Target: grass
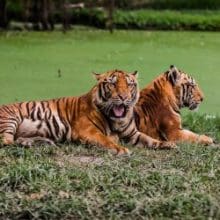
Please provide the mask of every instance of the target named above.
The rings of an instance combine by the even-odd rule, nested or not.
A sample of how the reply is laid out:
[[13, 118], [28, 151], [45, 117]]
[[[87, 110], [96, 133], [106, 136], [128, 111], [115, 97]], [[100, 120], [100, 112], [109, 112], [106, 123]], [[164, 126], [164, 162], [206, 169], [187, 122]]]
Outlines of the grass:
[[[178, 150], [166, 151], [157, 151], [142, 149], [131, 149], [133, 153], [131, 157], [116, 157], [96, 148], [88, 148], [80, 146], [65, 145], [61, 147], [45, 147], [28, 149], [16, 147], [5, 148], [0, 150], [0, 194], [0, 216], [5, 219], [81, 219], [143, 219], [147, 218], [160, 219], [172, 218], [177, 219], [220, 219], [220, 195], [219, 188], [220, 168], [220, 149], [213, 147], [204, 147], [196, 145], [181, 145]], [[208, 124], [213, 127], [218, 127], [220, 118], [214, 119], [194, 118], [194, 122], [190, 128], [193, 129], [198, 121]], [[188, 115], [185, 119], [186, 124], [191, 119]], [[196, 130], [201, 132], [204, 128], [198, 129], [198, 125]], [[211, 133], [217, 135], [220, 129], [217, 132]]]
[[[102, 72], [111, 69], [117, 68], [129, 71], [138, 70], [140, 86], [143, 87], [162, 72], [168, 69], [170, 64], [174, 64], [181, 69], [191, 74], [197, 80], [205, 94], [205, 100], [201, 107], [200, 112], [205, 113], [214, 114], [218, 113], [219, 107], [218, 93], [220, 61], [219, 63], [220, 51], [220, 33], [186, 32], [157, 32], [117, 31], [112, 35], [105, 31], [95, 30], [86, 31], [78, 29], [65, 35], [59, 32], [51, 33], [19, 33], [14, 32], [2, 33], [0, 36], [0, 78], [1, 86], [0, 90], [1, 94], [0, 104], [23, 100], [42, 99], [63, 96], [67, 96], [78, 95], [86, 92], [94, 85], [95, 81], [92, 76], [91, 71]], [[57, 73], [61, 71], [61, 78]]]
[[[219, 147], [192, 145], [179, 145], [178, 150], [166, 151], [158, 151], [130, 148], [133, 153], [130, 157], [116, 157], [98, 148], [89, 148], [82, 146], [64, 145], [60, 147], [35, 147], [31, 149], [20, 148], [15, 146], [0, 149], [0, 219], [147, 219], [220, 219], [220, 151]], [[218, 94], [219, 47], [220, 39], [219, 33], [167, 32], [132, 32], [118, 31], [113, 35], [99, 30], [87, 31], [78, 29], [65, 35], [58, 33], [2, 33], [0, 37], [0, 85], [1, 103], [81, 94], [89, 90], [94, 83], [91, 75], [91, 71], [101, 72], [109, 69], [118, 68], [130, 71], [139, 70], [141, 88], [145, 85], [159, 73], [167, 69], [170, 64], [174, 64], [195, 76], [204, 91], [206, 98], [199, 112], [209, 114], [183, 114], [184, 126], [199, 133], [205, 133], [220, 141], [220, 118], [215, 116], [219, 109]]]

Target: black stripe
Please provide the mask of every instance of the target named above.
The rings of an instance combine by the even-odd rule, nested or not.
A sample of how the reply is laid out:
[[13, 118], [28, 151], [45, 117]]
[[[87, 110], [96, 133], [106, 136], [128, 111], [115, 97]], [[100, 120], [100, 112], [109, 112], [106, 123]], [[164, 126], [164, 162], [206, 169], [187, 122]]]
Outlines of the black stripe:
[[40, 123], [37, 125], [37, 129], [40, 129], [42, 127], [42, 123]]
[[133, 121], [133, 118], [131, 118], [129, 122], [128, 121], [128, 125], [127, 123], [124, 128], [122, 129], [124, 130], [119, 131], [122, 133], [126, 131], [127, 129], [127, 127], [128, 129]]
[[55, 130], [56, 135], [58, 138], [59, 134], [59, 127], [58, 122], [57, 122], [55, 117], [53, 115], [52, 119]]
[[69, 132], [70, 128], [68, 125], [68, 123], [64, 120], [61, 119], [62, 122], [65, 128], [65, 130], [62, 135], [62, 139], [61, 142], [62, 142], [66, 141], [66, 137]]
[[12, 132], [8, 130], [12, 130], [13, 134], [14, 134], [13, 130], [14, 132], [14, 128], [7, 126], [7, 127], [0, 130], [0, 133], [5, 133]]
[[74, 110], [74, 114], [75, 118], [73, 119], [77, 120], [78, 119], [77, 115], [78, 117], [78, 111], [77, 113], [78, 109], [78, 99], [76, 99], [75, 102], [74, 108], [75, 106]]
[[182, 96], [181, 98], [183, 105], [185, 101], [184, 99], [186, 90], [185, 92], [185, 85], [183, 84], [181, 85], [182, 89]]
[[57, 113], [59, 118], [61, 122], [64, 126], [65, 127], [65, 131], [63, 131], [62, 136], [62, 140], [60, 141], [64, 142], [66, 140], [65, 136], [67, 135], [69, 131], [69, 127], [66, 121], [64, 120], [66, 119], [63, 119], [60, 108], [60, 104], [59, 101], [61, 100], [57, 100], [56, 102], [57, 108]]
[[46, 103], [47, 107], [46, 105], [47, 118], [48, 119], [52, 118], [51, 117], [51, 113], [52, 115], [51, 111], [48, 100]]
[[66, 98], [65, 103], [65, 111], [67, 120], [70, 121], [69, 113], [70, 109], [69, 104], [69, 102]]
[[30, 116], [33, 122], [34, 121], [35, 121], [34, 115], [35, 111], [33, 108]]
[[103, 132], [103, 129], [93, 120], [89, 117], [88, 117], [91, 123], [99, 130], [103, 133], [106, 133], [104, 132], [106, 131]]
[[36, 104], [33, 100], [32, 105], [33, 103], [32, 107], [32, 111], [30, 116], [33, 121], [35, 121], [34, 112], [35, 114], [36, 109], [35, 108]]
[[133, 128], [131, 132], [127, 135], [121, 138], [127, 142], [129, 142], [132, 137], [138, 132], [136, 128]]
[[38, 107], [37, 112], [37, 119], [40, 120], [41, 120], [41, 112], [40, 107]]
[[17, 122], [17, 119], [16, 118], [6, 117], [1, 117], [1, 120], [8, 120]]
[[101, 84], [99, 84], [98, 87], [98, 94], [100, 99], [103, 99], [102, 94]]
[[12, 108], [8, 108], [10, 107], [6, 105], [6, 107], [5, 105], [3, 109], [7, 112], [7, 113], [11, 115], [11, 114], [14, 115], [15, 113], [10, 109], [16, 107], [14, 106], [9, 106]]
[[14, 135], [14, 132], [8, 131], [3, 132], [9, 134]]
[[81, 100], [82, 99], [78, 98], [77, 103], [77, 109], [76, 110], [78, 111], [76, 111], [79, 116], [80, 110], [80, 108]]
[[12, 122], [8, 121], [1, 121], [0, 124], [0, 126], [4, 124], [10, 124]]
[[75, 107], [74, 109], [75, 103], [75, 98], [72, 98], [70, 108], [71, 108], [70, 113], [71, 118], [69, 122], [70, 124], [73, 120], [74, 114], [74, 111]]
[[135, 146], [139, 143], [141, 134], [139, 134], [134, 144], [133, 145]]
[[15, 121], [1, 121], [0, 123], [1, 125], [6, 124], [11, 125], [9, 124], [13, 124], [16, 128], [17, 126], [17, 122]]
[[134, 111], [134, 116], [136, 127], [139, 128], [140, 124], [140, 117], [137, 111], [136, 110], [135, 108]]
[[1, 109], [3, 109], [3, 111], [10, 115], [11, 115], [11, 112], [9, 111], [7, 106], [5, 106]]
[[48, 133], [49, 137], [49, 138], [53, 138], [54, 139], [55, 138], [53, 134], [51, 126], [48, 120], [45, 120], [47, 126], [49, 130], [49, 135]]
[[151, 93], [149, 94], [150, 93], [146, 94], [146, 98], [147, 97], [151, 100], [155, 102], [157, 102], [157, 98], [154, 96], [155, 95]]
[[30, 106], [29, 108], [30, 102], [27, 102], [26, 105], [26, 109], [28, 117], [30, 116]]
[[45, 112], [45, 108], [44, 103], [42, 100], [41, 104], [43, 111], [44, 112]]
[[20, 120], [23, 121], [23, 117], [24, 119], [22, 112], [22, 106], [20, 105], [18, 109], [19, 113]]
[[106, 127], [105, 120], [103, 120], [97, 117], [95, 117], [95, 118], [102, 127], [103, 134], [104, 132], [106, 135]]
[[101, 84], [100, 85], [101, 92], [100, 90], [101, 98], [104, 100], [102, 101], [107, 101], [107, 99], [105, 95], [107, 95], [105, 93], [104, 84], [103, 83]]
[[52, 113], [51, 109], [49, 107], [47, 113], [48, 111], [48, 119], [51, 119]]

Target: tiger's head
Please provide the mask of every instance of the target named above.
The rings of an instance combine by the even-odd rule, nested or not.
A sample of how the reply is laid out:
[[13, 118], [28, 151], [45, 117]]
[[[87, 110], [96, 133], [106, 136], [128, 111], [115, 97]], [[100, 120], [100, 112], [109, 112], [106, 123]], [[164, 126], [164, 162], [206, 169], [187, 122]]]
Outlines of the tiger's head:
[[203, 100], [204, 98], [203, 92], [201, 90], [195, 80], [195, 79], [190, 76], [184, 72], [180, 70], [178, 70], [175, 66], [171, 65], [169, 70], [165, 73], [167, 79], [171, 84], [178, 103], [179, 108], [187, 107], [191, 110], [195, 110]]
[[119, 70], [114, 70], [101, 74], [94, 74], [97, 81], [95, 97], [94, 101], [96, 105], [104, 115], [108, 116], [111, 120], [121, 119], [125, 118], [128, 112], [133, 108], [137, 101], [139, 97], [139, 92], [137, 80], [137, 70], [133, 73], [129, 73]]

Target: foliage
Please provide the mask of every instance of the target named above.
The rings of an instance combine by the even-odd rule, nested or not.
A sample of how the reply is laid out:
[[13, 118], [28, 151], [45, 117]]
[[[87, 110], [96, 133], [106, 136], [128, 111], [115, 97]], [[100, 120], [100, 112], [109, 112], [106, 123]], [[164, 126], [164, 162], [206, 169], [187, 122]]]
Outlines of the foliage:
[[[116, 10], [113, 19], [114, 27], [120, 29], [135, 29], [144, 30], [148, 29], [167, 30], [195, 30], [220, 31], [220, 11], [211, 11], [205, 10], [201, 11], [182, 11], [160, 10], [132, 10], [130, 11]], [[106, 12], [101, 10], [95, 9], [85, 9], [81, 10], [74, 10], [71, 15], [71, 24], [80, 24], [89, 25], [101, 28], [105, 28], [107, 17]]]
[[70, 20], [72, 24], [80, 24], [93, 26], [101, 28], [105, 28], [105, 25], [107, 20], [107, 16], [105, 12], [101, 9], [97, 9], [93, 8], [94, 9], [81, 9], [73, 10], [70, 16]]
[[134, 11], [118, 11], [115, 13], [114, 22], [115, 26], [119, 28], [136, 29], [152, 29], [173, 30], [204, 30], [215, 31], [220, 30], [220, 12], [204, 11], [171, 11], [167, 10], [165, 11], [143, 10], [138, 10]]
[[[143, 30], [147, 29], [168, 30], [197, 30], [220, 31], [220, 10], [182, 10], [178, 11], [172, 10], [153, 10], [149, 9], [131, 10], [122, 10], [116, 8], [114, 15], [113, 22], [115, 28], [126, 29], [138, 29]], [[72, 24], [81, 24], [93, 26], [101, 28], [106, 28], [108, 14], [105, 9], [95, 8], [85, 8], [83, 9], [68, 9], [68, 21]], [[179, 1], [173, 0], [159, 0], [145, 1], [152, 5], [152, 8], [162, 9], [166, 8], [175, 9], [189, 8], [198, 9], [198, 5], [200, 5], [206, 9], [211, 8], [216, 9], [219, 4], [215, 3], [215, 0], [209, 1], [203, 0], [203, 4], [199, 4], [198, 0], [188, 1], [183, 0]], [[15, 1], [9, 1], [8, 6], [8, 11], [10, 20], [24, 21], [24, 9], [22, 9], [21, 2], [17, 0]], [[62, 10], [59, 10], [60, 6], [56, 5], [57, 9], [53, 11], [54, 22], [58, 23], [62, 23]], [[118, 1], [116, 6], [129, 8], [129, 4], [132, 4], [136, 1], [128, 1], [126, 4], [122, 1]], [[33, 20], [33, 18], [29, 18], [29, 20]]]
[[[196, 10], [198, 11], [182, 11], [160, 10], [144, 10], [132, 10], [130, 11], [116, 10], [114, 14], [113, 23], [115, 28], [124, 29], [135, 29], [144, 30], [148, 29], [167, 30], [195, 30], [220, 31], [220, 11]], [[76, 24], [82, 24], [89, 25], [101, 28], [105, 28], [107, 17], [106, 12], [101, 10], [95, 9], [84, 9], [82, 10], [74, 10], [71, 15], [71, 23]]]
[[131, 8], [135, 6], [140, 8], [144, 8], [165, 9], [219, 9], [220, 7], [220, 2], [217, 0], [132, 0], [128, 1], [127, 5], [123, 5]]

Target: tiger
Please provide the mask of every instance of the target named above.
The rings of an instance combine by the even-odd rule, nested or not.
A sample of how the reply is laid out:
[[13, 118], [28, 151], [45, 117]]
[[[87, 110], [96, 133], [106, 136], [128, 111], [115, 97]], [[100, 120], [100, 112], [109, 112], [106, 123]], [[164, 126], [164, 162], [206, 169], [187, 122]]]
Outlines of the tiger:
[[186, 107], [190, 109], [188, 110], [193, 110], [197, 109], [204, 98], [204, 95], [193, 77], [182, 71], [173, 65], [171, 65], [169, 69], [165, 72], [160, 75], [154, 80], [150, 84], [140, 91], [140, 97], [135, 107], [135, 117], [137, 128], [140, 131], [152, 137], [157, 139], [162, 140], [172, 141], [176, 143], [181, 142], [196, 143], [204, 145], [209, 145], [213, 144], [213, 139], [203, 134], [201, 135], [195, 133], [189, 130], [182, 128], [182, 124], [180, 110], [181, 108]]
[[79, 142], [83, 144], [94, 145], [104, 148], [119, 154], [130, 154], [129, 149], [117, 143], [120, 140], [125, 141], [129, 144], [157, 148], [172, 148], [176, 147], [173, 143], [156, 140], [142, 133], [137, 130], [133, 115], [133, 109], [139, 98], [139, 92], [137, 78], [137, 72], [131, 73], [119, 70], [113, 70], [100, 74], [94, 73], [97, 82], [88, 93], [77, 97], [66, 97], [40, 101], [34, 101], [22, 102], [0, 106], [0, 134], [3, 146], [8, 145], [16, 144], [24, 146], [32, 146], [35, 144], [45, 144], [56, 145], [56, 143], [71, 142]]

